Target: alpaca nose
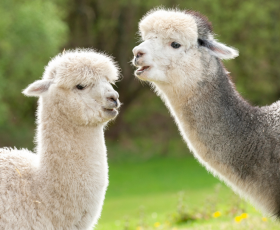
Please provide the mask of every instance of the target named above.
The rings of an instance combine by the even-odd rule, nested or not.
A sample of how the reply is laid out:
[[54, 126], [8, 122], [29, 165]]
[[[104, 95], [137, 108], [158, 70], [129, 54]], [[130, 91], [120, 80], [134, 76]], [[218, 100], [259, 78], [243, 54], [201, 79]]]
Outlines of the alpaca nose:
[[117, 108], [119, 104], [118, 100], [119, 96], [120, 95], [116, 92], [114, 93], [112, 93], [108, 94], [106, 98], [107, 98], [107, 100], [114, 103]]
[[145, 54], [144, 50], [139, 48], [140, 47], [135, 47], [132, 52], [133, 52], [134, 56], [137, 58], [141, 57]]

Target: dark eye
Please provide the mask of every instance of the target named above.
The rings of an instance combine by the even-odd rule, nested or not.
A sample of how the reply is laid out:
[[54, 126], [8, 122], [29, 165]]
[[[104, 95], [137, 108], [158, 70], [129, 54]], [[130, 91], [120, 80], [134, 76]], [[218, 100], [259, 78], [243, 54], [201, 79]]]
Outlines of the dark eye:
[[79, 84], [75, 86], [77, 87], [76, 88], [79, 90], [83, 90], [86, 86], [84, 86], [80, 84]]
[[174, 49], [177, 49], [181, 47], [181, 45], [180, 44], [176, 42], [172, 42], [171, 45]]

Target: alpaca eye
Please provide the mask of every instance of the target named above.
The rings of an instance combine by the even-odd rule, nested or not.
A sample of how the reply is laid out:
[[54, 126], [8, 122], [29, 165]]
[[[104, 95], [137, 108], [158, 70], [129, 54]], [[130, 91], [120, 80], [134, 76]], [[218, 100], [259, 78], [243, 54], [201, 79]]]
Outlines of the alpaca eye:
[[79, 90], [82, 90], [87, 87], [79, 84], [75, 86], [77, 87], [76, 88]]
[[181, 47], [181, 45], [180, 44], [176, 42], [172, 42], [171, 45], [174, 49], [177, 49]]

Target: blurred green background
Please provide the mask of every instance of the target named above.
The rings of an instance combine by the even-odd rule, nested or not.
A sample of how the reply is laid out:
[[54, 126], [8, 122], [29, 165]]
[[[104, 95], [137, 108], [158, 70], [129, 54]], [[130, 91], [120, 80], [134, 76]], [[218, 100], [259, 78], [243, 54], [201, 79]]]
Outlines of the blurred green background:
[[[148, 85], [139, 82], [133, 75], [133, 68], [130, 63], [133, 47], [140, 42], [137, 33], [138, 21], [151, 8], [160, 6], [194, 10], [206, 15], [212, 23], [218, 40], [240, 50], [240, 56], [234, 60], [224, 62], [239, 92], [254, 105], [266, 105], [280, 99], [280, 42], [280, 3], [276, 0], [261, 1], [257, 0], [187, 0], [151, 0], [147, 1], [131, 0], [0, 0], [0, 147], [6, 146], [33, 149], [34, 145], [36, 98], [26, 98], [20, 93], [28, 84], [41, 77], [45, 66], [52, 57], [66, 49], [81, 47], [90, 47], [114, 56], [121, 68], [123, 79], [116, 87], [123, 105], [117, 119], [109, 125], [106, 136], [110, 169], [110, 182], [101, 219], [97, 229], [168, 229], [207, 229], [211, 226], [215, 229], [222, 229], [222, 223], [211, 218], [211, 213], [215, 208], [210, 208], [203, 203], [212, 192], [215, 196], [215, 187], [219, 181], [209, 174], [194, 160], [182, 139], [168, 111], [158, 97], [150, 90]], [[233, 200], [231, 204], [216, 200], [214, 205], [223, 206], [224, 213], [230, 213], [231, 208], [235, 209], [232, 215], [222, 220], [226, 229], [230, 229], [231, 222], [238, 211], [252, 210], [251, 206], [241, 205]], [[201, 218], [183, 218], [185, 214], [179, 207], [183, 202], [177, 193], [183, 190], [189, 200], [187, 202], [194, 214], [187, 214], [193, 217], [200, 214]], [[221, 197], [234, 196], [226, 186], [220, 185]], [[273, 229], [272, 223], [258, 219], [258, 226], [251, 229], [267, 229], [267, 225], [261, 228], [262, 224], [271, 224], [270, 229]], [[202, 211], [194, 210], [198, 205], [204, 207], [209, 213], [204, 215]], [[250, 221], [245, 227], [238, 224], [238, 229], [249, 229]], [[256, 217], [260, 216], [256, 211], [252, 211]], [[173, 214], [178, 217], [170, 218]], [[164, 225], [164, 221], [170, 223]]]

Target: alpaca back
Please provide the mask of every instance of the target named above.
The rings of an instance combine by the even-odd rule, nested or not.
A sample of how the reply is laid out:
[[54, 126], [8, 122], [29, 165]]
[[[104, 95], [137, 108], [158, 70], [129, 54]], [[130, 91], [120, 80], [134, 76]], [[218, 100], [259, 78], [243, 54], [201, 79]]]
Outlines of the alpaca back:
[[19, 225], [22, 229], [26, 229], [30, 228], [30, 222], [32, 222], [32, 218], [36, 218], [37, 214], [36, 210], [38, 203], [37, 198], [33, 191], [36, 186], [34, 183], [34, 178], [32, 176], [37, 169], [37, 156], [27, 150], [7, 149], [0, 149], [0, 219], [0, 229], [18, 229]]

